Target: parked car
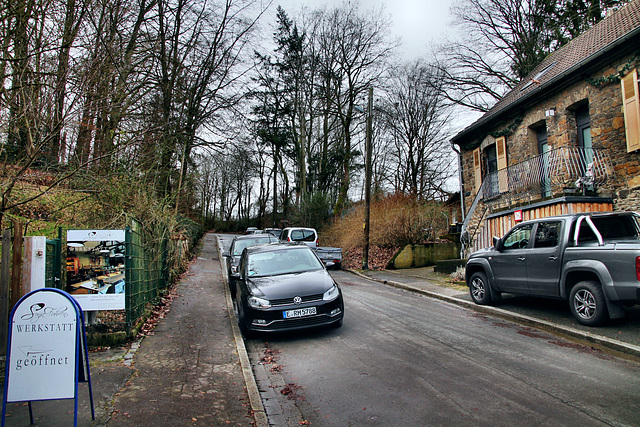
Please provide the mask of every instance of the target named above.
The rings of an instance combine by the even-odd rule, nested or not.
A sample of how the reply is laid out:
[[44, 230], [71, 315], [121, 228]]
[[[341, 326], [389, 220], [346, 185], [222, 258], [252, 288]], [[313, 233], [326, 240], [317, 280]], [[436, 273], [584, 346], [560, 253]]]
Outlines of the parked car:
[[579, 323], [590, 326], [600, 325], [609, 318], [614, 319], [624, 317], [624, 306], [640, 303], [640, 214], [628, 212], [563, 215], [526, 221], [515, 226], [502, 238], [494, 237], [494, 247], [472, 253], [466, 264], [466, 279], [472, 300], [478, 304], [489, 304], [500, 301], [502, 292], [567, 300], [573, 315]]
[[255, 231], [259, 229], [256, 227], [247, 227], [246, 231], [245, 229], [245, 234], [251, 234]]
[[333, 247], [320, 247], [317, 231], [313, 228], [303, 227], [289, 227], [282, 230], [280, 234], [280, 241], [285, 242], [297, 242], [302, 243], [312, 248], [327, 268], [341, 269], [342, 252], [341, 248]]
[[267, 244], [271, 243], [278, 242], [277, 238], [270, 234], [264, 233], [266, 234], [252, 234], [235, 237], [232, 241], [228, 251], [224, 251], [223, 255], [227, 261], [227, 273], [229, 288], [231, 292], [232, 296], [234, 296], [236, 291], [236, 285], [235, 283], [238, 277], [238, 266], [242, 252], [245, 248], [250, 246]]
[[278, 228], [265, 228], [265, 232], [272, 234], [277, 237], [279, 238], [280, 235], [282, 231], [282, 229]]
[[266, 232], [264, 230], [260, 229], [255, 229], [245, 234], [265, 234]]
[[310, 247], [318, 247], [318, 237], [317, 232], [314, 228], [298, 227], [288, 227], [283, 229], [279, 237], [281, 241], [286, 242], [301, 242]]
[[341, 327], [343, 321], [344, 307], [342, 293], [339, 287], [316, 256], [308, 246], [297, 244], [275, 244], [249, 247], [244, 250], [240, 259], [236, 298], [239, 325], [245, 336], [258, 332], [288, 331], [305, 328], [323, 326]]

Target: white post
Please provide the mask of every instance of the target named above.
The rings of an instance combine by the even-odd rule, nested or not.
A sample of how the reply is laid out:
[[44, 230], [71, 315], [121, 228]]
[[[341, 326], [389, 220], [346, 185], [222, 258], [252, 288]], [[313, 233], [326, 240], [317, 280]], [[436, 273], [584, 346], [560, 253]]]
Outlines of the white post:
[[24, 260], [22, 275], [23, 288], [28, 292], [45, 287], [46, 273], [46, 237], [42, 236], [28, 236], [24, 238], [24, 248], [23, 252]]

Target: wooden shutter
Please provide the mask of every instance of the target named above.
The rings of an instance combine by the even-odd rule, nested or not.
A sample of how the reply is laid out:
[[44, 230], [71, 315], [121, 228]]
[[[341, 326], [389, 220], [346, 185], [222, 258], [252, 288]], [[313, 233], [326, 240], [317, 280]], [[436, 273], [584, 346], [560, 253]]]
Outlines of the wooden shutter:
[[507, 166], [506, 143], [506, 139], [504, 136], [496, 139], [497, 166], [498, 172], [498, 176], [499, 190], [501, 193], [508, 191], [508, 173]]
[[473, 165], [474, 169], [475, 187], [475, 194], [477, 194], [482, 184], [481, 163], [481, 155], [480, 148], [478, 148], [473, 151]]
[[638, 74], [637, 69], [635, 69], [621, 80], [623, 101], [623, 106], [625, 126], [627, 147], [628, 152], [634, 151], [640, 149], [640, 98], [638, 84]]

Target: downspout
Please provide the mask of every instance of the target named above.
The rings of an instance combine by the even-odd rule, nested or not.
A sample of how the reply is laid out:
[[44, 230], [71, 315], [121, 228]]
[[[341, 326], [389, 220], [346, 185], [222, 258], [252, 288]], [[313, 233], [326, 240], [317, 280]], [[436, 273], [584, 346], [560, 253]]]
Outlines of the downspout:
[[460, 191], [461, 207], [461, 218], [464, 222], [465, 214], [464, 191], [464, 187], [462, 177], [462, 160], [461, 151], [457, 149], [453, 142], [450, 142], [452, 150], [457, 153], [458, 163], [458, 174]]
[[[462, 176], [462, 159], [461, 150], [457, 149], [454, 143], [450, 140], [451, 147], [454, 152], [456, 152], [458, 160], [458, 172], [460, 197], [461, 215], [461, 219], [464, 223], [465, 215], [464, 187]], [[464, 230], [461, 229], [461, 236], [460, 234], [461, 242], [461, 248], [459, 256], [462, 260], [465, 254], [464, 243], [462, 242], [462, 238]]]

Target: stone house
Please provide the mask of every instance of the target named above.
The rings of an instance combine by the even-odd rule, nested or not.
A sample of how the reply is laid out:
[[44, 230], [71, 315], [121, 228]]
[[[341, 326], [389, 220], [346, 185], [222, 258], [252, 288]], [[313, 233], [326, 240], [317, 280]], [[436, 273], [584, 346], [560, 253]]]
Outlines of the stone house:
[[531, 73], [484, 115], [453, 138], [451, 142], [459, 147], [460, 154], [464, 255], [476, 249], [491, 246], [492, 236], [503, 236], [517, 221], [568, 213], [619, 210], [640, 210], [640, 92], [638, 84], [640, 65], [640, 0], [633, 0], [548, 57]]

